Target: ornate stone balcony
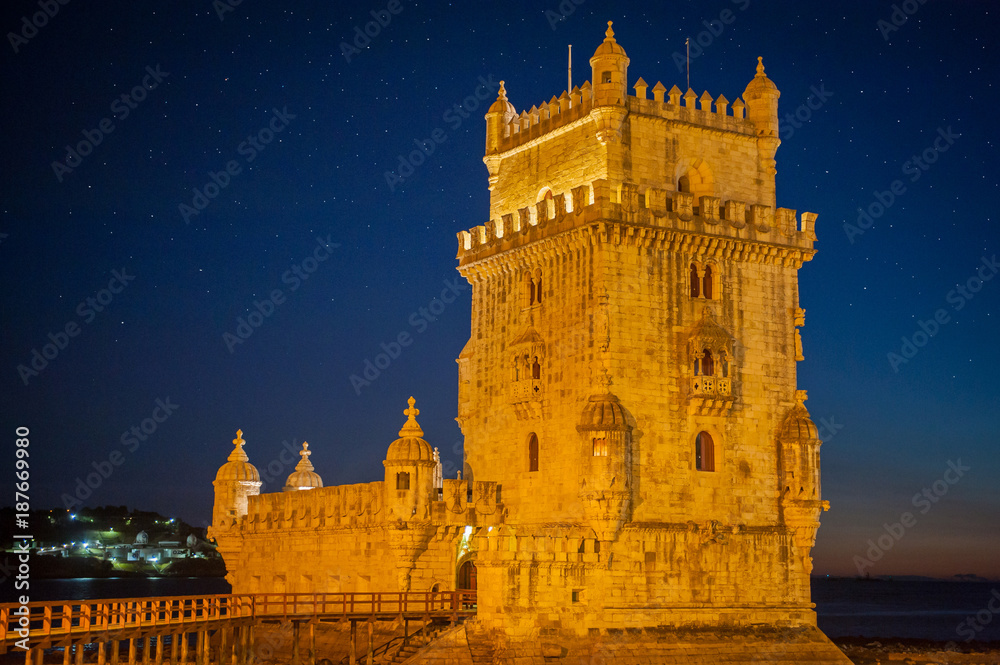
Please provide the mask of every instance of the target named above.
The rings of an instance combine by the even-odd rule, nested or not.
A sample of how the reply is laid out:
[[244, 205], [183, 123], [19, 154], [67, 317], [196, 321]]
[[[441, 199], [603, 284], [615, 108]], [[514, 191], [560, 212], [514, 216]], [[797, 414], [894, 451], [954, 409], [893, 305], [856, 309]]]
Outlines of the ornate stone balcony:
[[702, 376], [696, 376], [691, 379], [691, 396], [716, 397], [720, 397], [724, 398], [732, 396], [732, 383], [730, 378], [726, 377]]

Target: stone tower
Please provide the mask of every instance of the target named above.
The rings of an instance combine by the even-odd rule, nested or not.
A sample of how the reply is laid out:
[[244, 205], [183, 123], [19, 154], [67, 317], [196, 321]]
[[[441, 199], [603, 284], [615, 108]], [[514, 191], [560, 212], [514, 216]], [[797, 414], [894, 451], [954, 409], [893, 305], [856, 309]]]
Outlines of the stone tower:
[[459, 422], [465, 437], [465, 464], [475, 478], [495, 481], [506, 506], [504, 525], [478, 534], [479, 620], [521, 637], [567, 631], [582, 635], [644, 627], [732, 630], [762, 624], [799, 630], [821, 662], [847, 662], [816, 628], [809, 583], [810, 552], [825, 502], [819, 497], [819, 441], [796, 383], [796, 361], [800, 359], [798, 269], [813, 256], [815, 214], [774, 207], [779, 93], [759, 58], [756, 74], [736, 101], [655, 84], [650, 100], [642, 77], [627, 91], [629, 59], [609, 24], [605, 39], [591, 59], [592, 81], [517, 114], [504, 83], [486, 117], [486, 162], [491, 196], [489, 222], [459, 233], [458, 269], [473, 287], [471, 335], [459, 358]]

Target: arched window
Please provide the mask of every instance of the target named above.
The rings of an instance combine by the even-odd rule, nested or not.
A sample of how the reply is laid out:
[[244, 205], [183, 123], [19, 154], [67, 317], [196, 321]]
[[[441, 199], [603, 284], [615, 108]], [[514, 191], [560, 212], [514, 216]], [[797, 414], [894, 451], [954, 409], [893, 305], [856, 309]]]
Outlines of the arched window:
[[704, 471], [715, 471], [715, 451], [714, 442], [711, 436], [706, 432], [703, 431], [698, 433], [695, 443], [695, 465], [697, 470]]
[[711, 351], [705, 348], [703, 357], [701, 361], [701, 374], [705, 376], [713, 376], [714, 372], [714, 364]]
[[607, 442], [606, 438], [593, 438], [593, 456], [598, 457], [608, 456], [608, 449]]
[[534, 282], [535, 288], [535, 302], [539, 304], [542, 302], [542, 274], [541, 269], [536, 269], [535, 272]]
[[610, 71], [606, 71], [602, 73], [602, 83], [611, 83], [612, 81], [612, 74]]
[[702, 292], [705, 299], [713, 299], [713, 273], [712, 268], [709, 264], [705, 269], [703, 280], [703, 285]]
[[531, 433], [528, 444], [529, 470], [531, 473], [539, 470], [539, 443], [537, 435], [535, 433]]
[[532, 379], [536, 380], [540, 379], [540, 365], [539, 360], [537, 356], [535, 356], [532, 363], [531, 367], [531, 371]]
[[696, 264], [692, 263], [690, 267], [690, 296], [693, 298], [698, 298], [700, 294], [700, 280], [698, 268]]
[[678, 179], [677, 190], [679, 192], [691, 192], [690, 180], [689, 176], [685, 175]]
[[398, 472], [396, 476], [396, 490], [409, 490], [410, 486], [410, 474], [407, 472]]

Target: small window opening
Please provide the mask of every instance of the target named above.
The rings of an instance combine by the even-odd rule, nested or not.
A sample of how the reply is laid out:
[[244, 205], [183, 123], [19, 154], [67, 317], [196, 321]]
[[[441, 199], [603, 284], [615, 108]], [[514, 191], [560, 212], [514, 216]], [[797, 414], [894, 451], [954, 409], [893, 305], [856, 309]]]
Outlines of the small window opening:
[[539, 444], [537, 435], [533, 432], [530, 436], [528, 445], [529, 451], [529, 471], [532, 472], [538, 471], [539, 467]]
[[607, 442], [606, 438], [593, 438], [593, 456], [598, 457], [603, 457], [608, 455], [608, 451]]
[[407, 472], [399, 472], [396, 476], [396, 490], [410, 490], [410, 474]]
[[712, 438], [708, 433], [703, 431], [698, 434], [696, 438], [695, 447], [696, 469], [702, 471], [715, 471], [714, 458], [714, 443]]

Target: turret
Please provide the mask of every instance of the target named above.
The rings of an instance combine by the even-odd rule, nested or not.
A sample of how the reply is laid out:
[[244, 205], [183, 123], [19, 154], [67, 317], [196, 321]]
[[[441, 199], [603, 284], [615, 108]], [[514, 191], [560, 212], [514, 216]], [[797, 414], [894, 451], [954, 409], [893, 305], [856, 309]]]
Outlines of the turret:
[[629, 60], [624, 50], [615, 40], [611, 21], [609, 21], [605, 39], [595, 52], [594, 56], [590, 60], [592, 72], [594, 106], [611, 105], [624, 105], [626, 97], [627, 71]]
[[307, 442], [303, 442], [303, 447], [300, 453], [300, 460], [292, 474], [289, 475], [283, 488], [283, 492], [298, 491], [304, 491], [323, 487], [322, 479], [316, 472], [309, 458], [312, 453]]
[[251, 464], [243, 446], [246, 442], [242, 439], [242, 430], [237, 430], [237, 437], [233, 440], [234, 448], [227, 461], [219, 470], [213, 485], [215, 489], [215, 498], [213, 510], [213, 522], [212, 531], [226, 530], [237, 520], [247, 514], [247, 497], [260, 494], [261, 481], [257, 469]]
[[[753, 122], [757, 130], [758, 142], [759, 169], [766, 176], [765, 183], [767, 190], [762, 193], [762, 201], [774, 209], [776, 201], [774, 187], [775, 163], [775, 154], [780, 144], [779, 133], [778, 104], [780, 93], [775, 84], [765, 75], [762, 57], [758, 57], [756, 74], [744, 91], [743, 98], [746, 104], [746, 118]], [[737, 107], [734, 103], [734, 115]]]
[[485, 116], [487, 128], [486, 135], [486, 154], [484, 158], [489, 174], [489, 188], [491, 192], [497, 180], [497, 176], [500, 160], [497, 156], [500, 144], [509, 123], [518, 116], [513, 105], [507, 100], [504, 81], [500, 81], [498, 97]]
[[435, 461], [432, 447], [422, 437], [424, 433], [414, 417], [420, 413], [415, 407], [415, 399], [411, 396], [408, 401], [409, 408], [403, 412], [409, 417], [399, 433], [399, 438], [389, 446], [384, 463], [385, 471], [385, 486], [386, 506], [392, 521], [423, 521], [429, 519], [429, 512], [434, 482]]
[[593, 395], [584, 408], [577, 430], [581, 434], [583, 448], [584, 472], [581, 477], [580, 497], [583, 503], [585, 518], [590, 522], [601, 541], [613, 541], [624, 523], [629, 517], [632, 505], [632, 450], [630, 416], [614, 394]]
[[[788, 412], [779, 429], [778, 440], [781, 486], [780, 491], [780, 509], [783, 523], [792, 530], [797, 546], [807, 553], [813, 547], [821, 513], [829, 508], [829, 502], [821, 500], [819, 464], [819, 450], [822, 442], [805, 406], [806, 391], [799, 389], [796, 393], [796, 405]], [[805, 557], [806, 573], [811, 572], [811, 558]]]

